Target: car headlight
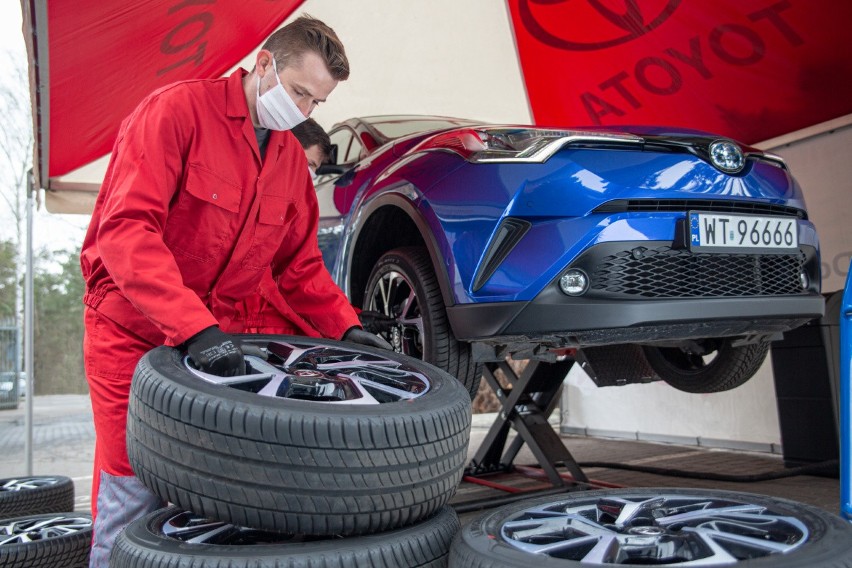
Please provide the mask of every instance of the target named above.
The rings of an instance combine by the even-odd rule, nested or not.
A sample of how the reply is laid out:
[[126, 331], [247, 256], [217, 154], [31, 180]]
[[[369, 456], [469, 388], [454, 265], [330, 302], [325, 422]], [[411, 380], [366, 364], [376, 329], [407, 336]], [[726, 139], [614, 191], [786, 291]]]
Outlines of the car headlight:
[[467, 128], [440, 133], [424, 141], [415, 148], [412, 152], [435, 150], [453, 152], [474, 163], [524, 162], [529, 163], [543, 163], [566, 145], [592, 145], [596, 147], [612, 145], [642, 145], [643, 139], [633, 134], [518, 127], [501, 127]]

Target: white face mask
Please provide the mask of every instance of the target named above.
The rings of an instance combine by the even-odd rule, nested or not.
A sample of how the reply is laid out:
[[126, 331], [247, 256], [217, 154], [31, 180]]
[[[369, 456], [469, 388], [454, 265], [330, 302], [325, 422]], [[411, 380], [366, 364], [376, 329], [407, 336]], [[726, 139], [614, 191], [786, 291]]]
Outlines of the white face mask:
[[281, 84], [273, 56], [273, 69], [277, 85], [260, 96], [260, 76], [257, 81], [257, 96], [256, 107], [258, 122], [261, 127], [273, 130], [286, 131], [305, 121], [307, 117], [303, 115], [295, 103]]

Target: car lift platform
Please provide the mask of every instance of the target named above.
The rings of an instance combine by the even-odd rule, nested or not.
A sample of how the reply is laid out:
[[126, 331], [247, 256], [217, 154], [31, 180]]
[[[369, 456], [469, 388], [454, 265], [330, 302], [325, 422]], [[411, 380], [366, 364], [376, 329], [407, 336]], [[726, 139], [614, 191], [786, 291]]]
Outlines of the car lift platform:
[[[486, 478], [500, 474], [515, 473], [535, 477], [546, 477], [550, 486], [526, 490], [512, 489], [513, 497], [506, 499], [488, 499], [488, 504], [482, 503], [483, 508], [531, 496], [590, 489], [589, 481], [548, 420], [558, 403], [564, 379], [575, 361], [570, 356], [555, 362], [530, 360], [519, 376], [506, 361], [484, 363], [484, 378], [502, 405], [494, 421], [466, 470], [464, 480], [507, 490], [512, 488], [487, 482]], [[525, 443], [541, 467], [515, 466], [514, 461]], [[454, 505], [457, 510], [477, 508], [480, 503], [462, 502]], [[509, 384], [505, 388], [497, 378], [496, 372], [499, 368]], [[507, 445], [511, 429], [519, 434]]]

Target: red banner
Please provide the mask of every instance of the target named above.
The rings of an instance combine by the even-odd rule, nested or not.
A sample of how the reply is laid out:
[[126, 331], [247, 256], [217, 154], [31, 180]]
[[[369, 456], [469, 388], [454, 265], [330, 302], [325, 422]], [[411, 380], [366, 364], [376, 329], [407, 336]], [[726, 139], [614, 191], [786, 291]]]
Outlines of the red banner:
[[[49, 119], [49, 177], [59, 176], [110, 152], [119, 124], [141, 99], [159, 86], [183, 79], [221, 76], [259, 45], [303, 0], [150, 0], [144, 1], [72, 0], [50, 0], [47, 4], [47, 38], [38, 38], [39, 46], [47, 46], [49, 66], [49, 108], [40, 105], [43, 120]], [[35, 22], [36, 33], [44, 33], [44, 22]]]
[[849, 31], [852, 24], [852, 1], [823, 0], [508, 0], [527, 91], [536, 124], [568, 126], [633, 124], [689, 127], [721, 134], [752, 144], [852, 112], [852, 61]]

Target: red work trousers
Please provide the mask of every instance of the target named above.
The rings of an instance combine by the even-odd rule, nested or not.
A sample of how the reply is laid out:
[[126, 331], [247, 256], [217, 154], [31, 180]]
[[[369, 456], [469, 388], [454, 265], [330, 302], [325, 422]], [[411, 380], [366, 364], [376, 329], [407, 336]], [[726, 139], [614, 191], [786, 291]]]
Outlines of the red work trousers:
[[130, 522], [163, 506], [163, 502], [136, 479], [128, 461], [126, 446], [126, 429], [128, 402], [132, 377], [139, 359], [156, 345], [138, 336], [87, 306], [85, 314], [84, 360], [90, 392], [96, 437], [92, 492], [92, 512], [95, 522], [90, 567], [107, 566], [110, 552], [116, 536]]

